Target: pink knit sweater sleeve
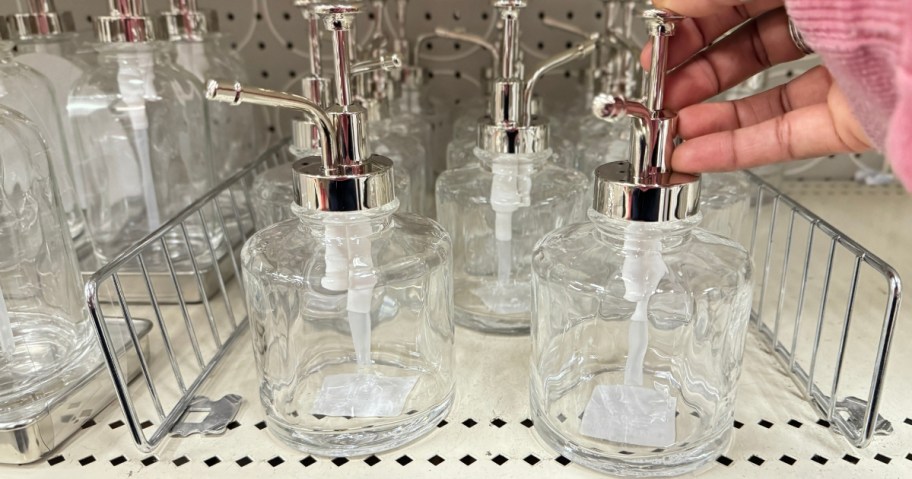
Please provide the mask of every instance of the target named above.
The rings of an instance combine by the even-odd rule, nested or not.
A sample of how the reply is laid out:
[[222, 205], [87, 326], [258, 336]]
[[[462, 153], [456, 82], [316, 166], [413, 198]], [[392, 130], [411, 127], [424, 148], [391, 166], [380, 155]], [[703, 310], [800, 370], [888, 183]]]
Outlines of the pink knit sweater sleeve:
[[851, 103], [855, 113], [875, 147], [886, 154], [896, 174], [908, 190], [912, 191], [912, 119], [912, 17], [910, 0], [786, 0], [788, 12], [810, 46], [818, 52]]

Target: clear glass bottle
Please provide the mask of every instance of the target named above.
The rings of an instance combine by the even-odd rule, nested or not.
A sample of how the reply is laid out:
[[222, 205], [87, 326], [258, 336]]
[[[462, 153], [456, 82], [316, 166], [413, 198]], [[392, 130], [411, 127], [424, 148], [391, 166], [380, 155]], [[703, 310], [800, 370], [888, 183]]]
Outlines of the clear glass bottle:
[[[23, 114], [37, 125], [43, 137], [47, 141], [50, 157], [56, 171], [62, 204], [72, 238], [79, 249], [89, 244], [86, 227], [72, 173], [70, 152], [63, 126], [64, 111], [57, 101], [57, 94], [49, 79], [28, 65], [34, 57], [24, 56], [25, 63], [13, 57], [14, 43], [8, 40], [16, 38], [4, 29], [0, 29], [0, 104]], [[41, 55], [46, 62], [44, 66], [58, 65], [62, 62], [50, 61], [51, 55]], [[64, 69], [60, 74], [75, 74], [72, 70]], [[26, 45], [24, 50], [31, 48]]]
[[95, 349], [95, 340], [84, 306], [81, 281], [69, 228], [65, 219], [54, 172], [47, 154], [47, 145], [36, 126], [17, 112], [0, 107], [0, 252], [0, 332], [0, 429], [15, 428], [24, 417], [29, 417], [45, 408], [54, 395], [77, 380], [87, 371], [97, 366], [99, 358], [88, 358]]
[[[426, 181], [427, 153], [420, 137], [410, 134], [404, 118], [395, 119], [389, 115], [389, 103], [385, 100], [363, 100], [362, 103], [368, 111], [368, 141], [374, 153], [391, 158], [398, 172], [405, 173], [408, 178], [408, 194], [399, 202], [405, 205], [405, 210], [424, 215], [426, 198], [424, 194]], [[407, 199], [411, 203], [404, 203]]]
[[750, 181], [744, 172], [729, 172], [727, 173], [707, 173], [702, 175], [701, 209], [703, 216], [701, 227], [720, 236], [734, 240], [746, 246], [749, 239], [750, 231], [745, 231], [755, 218], [747, 218], [753, 190]]
[[388, 158], [367, 153], [363, 136], [366, 111], [352, 102], [347, 54], [350, 31], [360, 6], [350, 4], [317, 6], [314, 11], [326, 17], [325, 26], [333, 32], [336, 69], [336, 105], [325, 112], [316, 104], [303, 98], [216, 82], [210, 86], [210, 97], [221, 101], [254, 103], [295, 108], [310, 116], [320, 126], [321, 158], [302, 160], [294, 164], [295, 218], [271, 226], [255, 234], [242, 249], [242, 262], [260, 391], [269, 431], [285, 444], [305, 452], [330, 456], [368, 455], [398, 447], [432, 431], [449, 411], [454, 397], [453, 350], [452, 249], [448, 234], [434, 221], [412, 214], [400, 214], [393, 184], [393, 162]]
[[[75, 129], [81, 158], [86, 158], [87, 219], [93, 238], [98, 263], [104, 264], [158, 227], [208, 191], [214, 184], [210, 155], [203, 92], [197, 79], [171, 61], [167, 45], [154, 42], [151, 19], [146, 16], [142, 2], [111, 2], [111, 16], [97, 18], [99, 64], [80, 79], [69, 96], [68, 110]], [[201, 225], [191, 225], [189, 233], [194, 254], [208, 251]], [[129, 7], [136, 7], [137, 11], [118, 11]], [[213, 232], [217, 231], [214, 223], [208, 228]]]
[[[439, 177], [436, 189], [438, 219], [451, 234], [454, 242], [454, 289], [457, 324], [484, 332], [504, 334], [528, 333], [531, 303], [530, 268], [532, 251], [536, 242], [549, 231], [581, 219], [587, 184], [585, 177], [572, 169], [559, 167], [549, 161], [553, 151], [548, 147], [548, 124], [530, 115], [533, 83], [518, 80], [515, 61], [505, 60], [505, 69], [495, 83], [493, 104], [504, 106], [503, 110], [495, 107], [483, 123], [479, 123], [478, 148], [474, 148], [475, 164], [464, 168], [448, 170]], [[592, 50], [584, 48], [558, 55], [548, 60], [531, 78], [540, 77], [544, 72]], [[519, 6], [505, 5], [499, 7], [506, 31], [515, 31]], [[526, 99], [518, 110], [510, 110], [499, 92], [518, 94], [519, 90]], [[503, 58], [515, 58], [516, 38], [504, 40]]]
[[[160, 30], [167, 35], [163, 40], [170, 42], [174, 63], [192, 74], [201, 84], [210, 78], [233, 78], [244, 84], [248, 80], [246, 70], [239, 58], [223, 41], [215, 11], [202, 11], [198, 9], [196, 0], [170, 0], [172, 10], [160, 13]], [[211, 154], [216, 181], [223, 181], [254, 161], [260, 153], [254, 108], [248, 105], [240, 105], [241, 111], [234, 110], [230, 105], [206, 103], [211, 139]]]
[[596, 110], [606, 119], [628, 114], [635, 117], [638, 149], [629, 160], [599, 166], [589, 221], [553, 231], [536, 246], [533, 264], [533, 290], [531, 407], [537, 433], [556, 451], [578, 464], [617, 476], [670, 476], [691, 473], [711, 463], [728, 449], [733, 435], [734, 405], [751, 308], [751, 261], [744, 247], [700, 228], [700, 177], [670, 171], [677, 121], [675, 113], [663, 108], [661, 91], [666, 73], [668, 40], [681, 17], [658, 9], [644, 12], [653, 43], [646, 104], [634, 103], [619, 97], [599, 99]]

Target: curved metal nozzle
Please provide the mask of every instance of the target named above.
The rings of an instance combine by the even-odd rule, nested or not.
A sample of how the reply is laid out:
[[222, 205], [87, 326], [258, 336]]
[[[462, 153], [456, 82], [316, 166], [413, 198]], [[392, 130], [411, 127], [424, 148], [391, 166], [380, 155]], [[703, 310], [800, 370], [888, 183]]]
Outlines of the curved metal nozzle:
[[449, 30], [438, 26], [434, 31], [434, 36], [449, 39], [466, 42], [480, 47], [487, 51], [491, 54], [494, 66], [500, 64], [500, 55], [496, 46], [495, 46], [482, 37], [478, 35], [471, 34], [463, 31], [459, 31]]
[[590, 34], [588, 40], [575, 47], [555, 55], [547, 59], [535, 69], [531, 75], [526, 81], [525, 89], [523, 93], [524, 113], [524, 123], [528, 125], [531, 120], [532, 102], [535, 87], [538, 81], [544, 74], [553, 69], [572, 61], [590, 54], [593, 52], [600, 38], [600, 34]]
[[394, 71], [402, 68], [402, 62], [400, 57], [396, 54], [390, 55], [383, 55], [377, 58], [356, 63], [351, 67], [350, 74], [355, 75], [364, 74], [382, 70], [383, 71]]
[[606, 94], [603, 93], [596, 96], [592, 103], [592, 112], [598, 118], [608, 121], [615, 121], [630, 116], [646, 120], [650, 116], [650, 112], [642, 103], [628, 100], [621, 96]]
[[296, 110], [302, 112], [313, 120], [319, 130], [321, 153], [324, 170], [328, 172], [333, 172], [337, 170], [336, 160], [339, 156], [334, 140], [335, 132], [332, 122], [320, 106], [301, 96], [259, 88], [245, 87], [238, 83], [219, 82], [215, 80], [210, 80], [207, 85], [206, 96], [208, 100], [238, 105], [243, 103], [263, 106]]

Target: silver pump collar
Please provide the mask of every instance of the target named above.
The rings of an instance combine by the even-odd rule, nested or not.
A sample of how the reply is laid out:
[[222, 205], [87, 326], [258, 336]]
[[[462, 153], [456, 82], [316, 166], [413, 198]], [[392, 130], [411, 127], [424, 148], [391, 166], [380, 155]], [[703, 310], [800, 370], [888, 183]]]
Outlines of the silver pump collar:
[[95, 21], [95, 31], [97, 40], [102, 43], [147, 43], [155, 40], [155, 29], [153, 21], [146, 13], [144, 0], [109, 0], [110, 15], [97, 17]]
[[28, 40], [36, 38], [49, 38], [63, 34], [75, 32], [75, 23], [70, 12], [58, 13], [54, 0], [28, 0], [26, 3], [28, 11], [14, 14], [7, 16], [5, 28], [0, 30], [0, 38], [12, 40]]

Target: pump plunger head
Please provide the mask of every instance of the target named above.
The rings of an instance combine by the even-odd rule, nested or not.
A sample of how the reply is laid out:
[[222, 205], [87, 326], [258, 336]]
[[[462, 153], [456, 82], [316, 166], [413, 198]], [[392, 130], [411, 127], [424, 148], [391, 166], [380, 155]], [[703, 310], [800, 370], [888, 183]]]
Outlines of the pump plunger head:
[[676, 23], [684, 18], [668, 11], [653, 9], [643, 13], [652, 42], [652, 56], [646, 83], [646, 99], [640, 102], [628, 100], [620, 96], [600, 95], [593, 101], [593, 114], [607, 121], [629, 116], [634, 122], [631, 138], [630, 160], [605, 164], [596, 169], [596, 182], [593, 209], [614, 218], [644, 222], [659, 222], [685, 219], [698, 213], [700, 186], [699, 176], [672, 172], [671, 159], [674, 151], [678, 117], [676, 112], [664, 109], [664, 92], [667, 73], [668, 43], [675, 30]]

